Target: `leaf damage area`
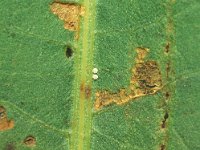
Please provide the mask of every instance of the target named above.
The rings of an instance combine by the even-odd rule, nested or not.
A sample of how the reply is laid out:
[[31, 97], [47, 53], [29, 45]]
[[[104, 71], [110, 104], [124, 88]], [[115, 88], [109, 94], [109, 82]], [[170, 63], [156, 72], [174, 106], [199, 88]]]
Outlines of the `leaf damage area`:
[[35, 137], [31, 136], [28, 136], [25, 138], [23, 143], [28, 147], [32, 147], [36, 146], [36, 141]]
[[83, 83], [81, 83], [80, 89], [80, 93], [82, 93], [83, 94], [85, 99], [90, 99], [91, 95], [91, 87], [89, 85], [85, 85], [84, 81]]
[[114, 103], [118, 105], [120, 105], [128, 102], [139, 97], [145, 96], [147, 95], [154, 94], [162, 88], [162, 79], [161, 72], [159, 66], [156, 61], [152, 60], [145, 60], [146, 57], [149, 51], [149, 49], [140, 47], [136, 49], [137, 55], [136, 59], [135, 60], [135, 64], [132, 69], [132, 75], [129, 88], [125, 89], [120, 89], [118, 93], [111, 93], [107, 91], [99, 91], [95, 93], [96, 98], [94, 108], [95, 106], [95, 110], [98, 110], [105, 106], [107, 106]]
[[11, 129], [14, 127], [14, 122], [15, 121], [11, 120], [8, 119], [6, 109], [2, 106], [0, 106], [0, 131], [3, 131]]
[[84, 14], [84, 7], [81, 6], [76, 4], [70, 3], [65, 3], [55, 2], [50, 5], [51, 10], [53, 13], [54, 14], [58, 16], [58, 18], [64, 21], [64, 28], [71, 31], [78, 31], [79, 28], [80, 16], [83, 16]]

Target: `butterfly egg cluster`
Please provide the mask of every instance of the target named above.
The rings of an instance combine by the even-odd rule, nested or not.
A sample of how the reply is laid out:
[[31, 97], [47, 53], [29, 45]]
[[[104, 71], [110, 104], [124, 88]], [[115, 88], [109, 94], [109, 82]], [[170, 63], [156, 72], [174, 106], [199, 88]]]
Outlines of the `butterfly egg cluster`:
[[97, 76], [98, 70], [97, 68], [93, 68], [92, 73], [93, 71], [93, 76], [91, 77], [95, 80], [99, 79], [98, 78], [98, 74]]

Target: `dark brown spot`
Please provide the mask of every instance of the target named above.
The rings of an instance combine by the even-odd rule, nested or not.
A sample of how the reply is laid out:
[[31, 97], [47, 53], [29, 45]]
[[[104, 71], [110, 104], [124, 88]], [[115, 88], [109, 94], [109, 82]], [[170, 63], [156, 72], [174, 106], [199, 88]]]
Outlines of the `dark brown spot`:
[[14, 143], [8, 143], [7, 145], [6, 143], [5, 150], [15, 150], [16, 149]]
[[73, 53], [73, 51], [71, 47], [69, 46], [67, 46], [66, 51], [66, 57], [68, 58], [72, 57]]
[[166, 112], [164, 116], [164, 119], [167, 120], [169, 116], [168, 112]]
[[24, 144], [29, 147], [32, 147], [36, 145], [36, 141], [35, 137], [31, 136], [27, 136], [24, 140]]
[[165, 94], [166, 99], [169, 99], [170, 95], [171, 94], [167, 91]]
[[162, 121], [161, 128], [163, 128], [163, 130], [166, 126], [165, 121]]
[[165, 146], [166, 147], [163, 143], [160, 148], [160, 150], [165, 150]]
[[166, 112], [164, 116], [164, 120], [162, 121], [161, 128], [166, 128], [166, 122], [169, 116], [168, 112]]
[[169, 53], [170, 49], [170, 43], [167, 43], [165, 47], [165, 53]]
[[166, 73], [167, 79], [169, 77], [170, 69], [171, 71], [170, 63], [169, 61], [166, 65]]

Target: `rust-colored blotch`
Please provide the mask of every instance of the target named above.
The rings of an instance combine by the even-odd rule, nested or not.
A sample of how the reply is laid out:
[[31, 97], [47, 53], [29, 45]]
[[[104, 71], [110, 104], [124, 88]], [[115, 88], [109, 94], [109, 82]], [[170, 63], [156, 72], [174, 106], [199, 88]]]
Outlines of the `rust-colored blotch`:
[[15, 121], [11, 120], [8, 119], [6, 109], [2, 106], [0, 106], [0, 131], [3, 131], [11, 129], [14, 127], [14, 122]]

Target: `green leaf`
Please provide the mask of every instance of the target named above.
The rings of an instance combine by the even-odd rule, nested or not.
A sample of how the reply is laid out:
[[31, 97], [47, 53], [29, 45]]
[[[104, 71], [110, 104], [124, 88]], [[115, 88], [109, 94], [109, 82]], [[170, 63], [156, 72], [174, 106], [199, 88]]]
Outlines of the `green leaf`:
[[[199, 42], [200, 38], [199, 29], [200, 3], [196, 0], [187, 1], [183, 0], [178, 1], [172, 0], [143, 1], [135, 0], [79, 0], [56, 2], [49, 0], [35, 1], [31, 0], [11, 1], [1, 0], [0, 5], [1, 10], [0, 17], [0, 127], [0, 150], [26, 150], [30, 149], [41, 150], [80, 150], [84, 149], [101, 150], [141, 150], [158, 149], [162, 150], [169, 149], [192, 150], [200, 149], [199, 139], [200, 135], [198, 131], [200, 130], [199, 111], [200, 103], [198, 99], [200, 96], [198, 90], [200, 82], [198, 78], [199, 69]], [[60, 13], [70, 13], [71, 6], [78, 8], [78, 19], [74, 15], [75, 21], [75, 27], [68, 30], [67, 25], [70, 18], [63, 19]], [[92, 68], [98, 68], [98, 80], [92, 80]], [[64, 6], [58, 11], [51, 11], [54, 3]], [[146, 50], [145, 56], [136, 50]], [[152, 69], [152, 62], [156, 63]], [[152, 70], [160, 74], [153, 74]]]

